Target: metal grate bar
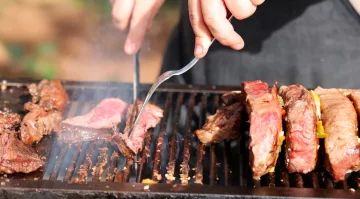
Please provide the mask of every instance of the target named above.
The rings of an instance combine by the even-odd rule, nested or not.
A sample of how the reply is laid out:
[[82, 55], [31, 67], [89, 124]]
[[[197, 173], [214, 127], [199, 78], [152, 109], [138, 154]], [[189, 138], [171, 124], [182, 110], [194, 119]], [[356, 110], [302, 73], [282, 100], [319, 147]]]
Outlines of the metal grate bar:
[[111, 156], [110, 160], [110, 164], [108, 168], [106, 179], [106, 181], [110, 182], [114, 181], [117, 171], [119, 156], [119, 155], [115, 150]]
[[168, 93], [167, 96], [165, 104], [164, 116], [161, 122], [161, 124], [158, 137], [157, 139], [155, 153], [153, 161], [153, 171], [152, 180], [153, 180], [158, 182], [162, 180], [162, 177], [160, 172], [161, 158], [161, 153], [163, 149], [164, 138], [166, 131], [167, 124], [169, 117], [168, 118], [169, 114], [171, 108], [172, 102], [173, 93]]
[[187, 185], [189, 180], [190, 180], [189, 174], [190, 170], [190, 165], [189, 167], [191, 144], [190, 137], [192, 133], [192, 129], [191, 126], [194, 106], [195, 102], [195, 98], [196, 94], [192, 94], [189, 101], [188, 106], [185, 131], [185, 138], [183, 142], [184, 144], [183, 153], [183, 160], [180, 166], [180, 178], [181, 184], [186, 185]]
[[[217, 158], [215, 152], [216, 154], [216, 145], [214, 144], [213, 143], [210, 147], [210, 185], [214, 185], [217, 181], [218, 177], [217, 176]], [[215, 95], [214, 97], [214, 101], [212, 109], [212, 113], [215, 114], [216, 110], [219, 106], [219, 103], [220, 99], [219, 95]]]
[[175, 181], [175, 171], [176, 157], [178, 145], [177, 136], [179, 124], [180, 114], [181, 110], [181, 106], [183, 103], [184, 98], [184, 94], [182, 93], [180, 93], [178, 97], [176, 105], [175, 114], [173, 122], [173, 127], [171, 137], [171, 142], [170, 140], [168, 159], [167, 174], [165, 175], [166, 179], [166, 183], [170, 184], [171, 183], [174, 181]]

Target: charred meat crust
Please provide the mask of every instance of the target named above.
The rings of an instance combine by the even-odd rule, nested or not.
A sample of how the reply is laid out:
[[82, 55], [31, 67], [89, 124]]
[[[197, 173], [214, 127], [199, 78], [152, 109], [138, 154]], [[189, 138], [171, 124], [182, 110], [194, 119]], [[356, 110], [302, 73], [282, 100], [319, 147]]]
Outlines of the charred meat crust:
[[8, 130], [12, 131], [14, 130], [20, 125], [21, 121], [21, 117], [19, 114], [10, 112], [0, 111], [0, 133], [4, 133], [3, 132]]
[[354, 107], [350, 100], [337, 89], [324, 89], [320, 87], [315, 89], [315, 93], [319, 96], [321, 104], [321, 116], [325, 132], [327, 133], [328, 137], [324, 139], [326, 157], [325, 158], [325, 167], [332, 177], [334, 181], [340, 181], [345, 180], [345, 175], [353, 171], [358, 171], [360, 168], [360, 162], [358, 134], [358, 121], [356, 112]]
[[34, 104], [38, 104], [46, 111], [58, 111], [63, 112], [67, 104], [68, 104], [69, 98], [67, 94], [60, 81], [61, 80], [43, 80], [38, 84], [32, 84], [28, 86], [29, 92], [32, 97], [32, 101]]
[[306, 173], [304, 174], [311, 172], [315, 168], [317, 160], [317, 154], [319, 143], [316, 132], [317, 119], [315, 102], [309, 91], [300, 85], [290, 85], [288, 86], [281, 86], [279, 93], [284, 101], [284, 107], [286, 111], [285, 120], [287, 126], [285, 152], [285, 161], [287, 169], [291, 173], [295, 172]]
[[15, 133], [5, 133], [0, 136], [0, 172], [11, 174], [14, 173], [29, 173], [35, 171], [41, 167], [44, 163], [35, 151], [34, 149], [17, 139]]
[[246, 109], [248, 113], [250, 121], [250, 142], [249, 146], [250, 152], [250, 163], [252, 170], [254, 179], [258, 181], [261, 177], [274, 169], [278, 156], [280, 148], [278, 145], [280, 134], [282, 131], [282, 115], [283, 111], [279, 103], [279, 100], [277, 94], [277, 83], [275, 83], [270, 92], [267, 83], [258, 80], [256, 81], [246, 81], [242, 83], [242, 91], [244, 95], [244, 99], [246, 100]]
[[36, 142], [38, 142], [42, 139], [43, 135], [47, 135], [51, 134], [54, 130], [58, 128], [58, 124], [62, 121], [62, 113], [57, 111], [47, 112], [40, 106], [32, 103], [33, 102], [29, 102], [25, 104], [26, 109], [30, 111], [30, 112], [26, 114], [22, 122], [21, 121], [20, 134], [21, 140], [26, 144], [30, 145]]
[[241, 119], [241, 115], [243, 110], [243, 106], [241, 102], [237, 102], [229, 106], [218, 109], [214, 115], [208, 117], [206, 122], [202, 129], [195, 131], [195, 133], [200, 141], [205, 144], [212, 143], [219, 143], [225, 140], [233, 139], [239, 136], [240, 123]]

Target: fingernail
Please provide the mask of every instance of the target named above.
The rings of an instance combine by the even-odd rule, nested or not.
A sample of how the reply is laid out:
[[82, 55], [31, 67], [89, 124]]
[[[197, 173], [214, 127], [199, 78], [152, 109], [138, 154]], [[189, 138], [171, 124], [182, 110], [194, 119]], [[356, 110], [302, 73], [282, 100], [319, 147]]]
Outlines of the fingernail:
[[242, 49], [244, 46], [244, 44], [243, 43], [240, 43], [233, 45], [232, 48], [238, 50]]
[[196, 45], [195, 47], [194, 54], [197, 55], [201, 55], [203, 53], [203, 49], [201, 45]]

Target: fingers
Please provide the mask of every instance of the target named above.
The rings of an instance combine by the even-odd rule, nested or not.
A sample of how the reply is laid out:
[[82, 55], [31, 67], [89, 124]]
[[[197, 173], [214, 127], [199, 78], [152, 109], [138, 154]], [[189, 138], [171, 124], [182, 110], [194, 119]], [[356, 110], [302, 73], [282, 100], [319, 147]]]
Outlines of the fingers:
[[213, 36], [222, 44], [230, 47], [236, 50], [242, 49], [244, 45], [244, 42], [240, 35], [235, 32], [233, 27], [231, 23], [227, 20], [226, 15], [226, 8], [222, 0], [201, 0], [201, 10], [203, 14], [204, 21]]
[[252, 4], [256, 6], [258, 6], [262, 4], [262, 2], [263, 4], [265, 0], [251, 0]]
[[151, 15], [148, 20], [147, 30], [150, 30], [152, 26], [153, 21], [156, 15], [159, 11], [161, 7], [165, 1], [166, 0], [158, 0], [159, 2], [155, 4], [152, 12]]
[[131, 19], [129, 31], [128, 36], [125, 42], [125, 46], [124, 49], [127, 54], [132, 55], [136, 53], [140, 48], [142, 43], [143, 43], [144, 38], [148, 25], [149, 19], [154, 16], [155, 16], [155, 11], [157, 11], [159, 7], [163, 4], [164, 0], [145, 0], [147, 1], [140, 0], [136, 0], [136, 1]]
[[258, 3], [262, 0], [225, 0], [225, 3], [230, 12], [231, 12], [236, 19], [241, 20], [247, 18], [253, 14], [256, 10], [256, 8], [257, 4], [253, 4], [253, 2]]
[[198, 58], [201, 58], [206, 55], [212, 39], [212, 36], [204, 21], [202, 14], [201, 7], [201, 2], [198, 0], [190, 0], [188, 1], [189, 13], [189, 17], [195, 36], [195, 41], [194, 56]]
[[124, 31], [128, 28], [135, 3], [135, 0], [112, 0], [113, 6], [112, 12], [113, 22], [116, 27], [122, 31]]

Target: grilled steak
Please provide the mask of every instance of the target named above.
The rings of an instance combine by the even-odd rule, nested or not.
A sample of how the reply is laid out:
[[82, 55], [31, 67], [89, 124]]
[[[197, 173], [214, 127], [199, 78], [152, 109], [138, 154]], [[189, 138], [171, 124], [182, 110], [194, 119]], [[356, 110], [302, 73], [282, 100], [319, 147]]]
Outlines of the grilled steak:
[[324, 89], [319, 87], [315, 89], [315, 93], [319, 96], [321, 105], [321, 117], [325, 132], [329, 136], [324, 139], [326, 156], [325, 161], [325, 167], [332, 176], [334, 181], [341, 181], [345, 179], [345, 174], [354, 171], [358, 171], [360, 168], [360, 160], [358, 134], [358, 124], [356, 112], [350, 100], [337, 89]]
[[353, 91], [348, 95], [351, 100], [352, 101], [356, 111], [359, 117], [360, 117], [360, 92], [359, 90], [355, 90]]
[[9, 130], [11, 131], [16, 129], [15, 128], [19, 126], [21, 122], [21, 118], [19, 114], [10, 112], [6, 112], [0, 111], [0, 133], [2, 133]]
[[43, 80], [38, 84], [32, 84], [28, 86], [29, 90], [29, 92], [32, 96], [32, 101], [34, 104], [38, 104], [46, 111], [50, 111], [54, 110], [62, 112], [65, 108], [68, 102], [68, 96], [60, 81], [58, 80]]
[[11, 174], [14, 173], [29, 173], [35, 171], [43, 165], [44, 163], [31, 147], [24, 144], [24, 143], [17, 139], [15, 133], [5, 133], [0, 135], [0, 172]]
[[223, 94], [221, 98], [225, 105], [229, 105], [233, 104], [237, 102], [241, 102], [242, 100], [242, 96], [241, 91], [233, 91]]
[[141, 108], [143, 101], [137, 100], [134, 104], [130, 105], [127, 114], [127, 120], [125, 129], [124, 134], [116, 133], [113, 138], [119, 149], [122, 154], [126, 155], [131, 156], [132, 153], [137, 154], [143, 147], [145, 136], [148, 129], [156, 127], [159, 122], [163, 116], [163, 110], [155, 105], [149, 103], [145, 108], [137, 126], [135, 128], [129, 138], [128, 135], [133, 127], [134, 122], [138, 112]]
[[205, 144], [212, 143], [219, 143], [225, 140], [229, 140], [238, 137], [239, 133], [241, 116], [243, 110], [243, 106], [239, 101], [229, 106], [218, 109], [214, 115], [208, 117], [206, 122], [202, 129], [195, 131], [195, 133], [200, 141]]
[[249, 145], [250, 151], [250, 164], [252, 168], [253, 176], [254, 180], [259, 180], [261, 176], [273, 171], [278, 157], [280, 147], [279, 144], [279, 139], [282, 134], [282, 111], [277, 94], [277, 82], [272, 88], [271, 92], [269, 92], [268, 84], [258, 80], [256, 81], [246, 81], [242, 83], [243, 94], [246, 100], [246, 107], [250, 121], [250, 141]]
[[58, 126], [62, 119], [62, 113], [58, 111], [47, 112], [40, 106], [31, 102], [29, 102], [24, 105], [25, 109], [31, 111], [26, 114], [21, 124], [20, 130], [21, 140], [26, 144], [32, 144], [38, 142], [42, 139], [43, 135], [47, 135], [52, 133]]
[[60, 124], [61, 129], [58, 133], [59, 137], [66, 143], [73, 143], [92, 140], [101, 138], [102, 139], [110, 139], [112, 135], [111, 131], [117, 124], [121, 122], [122, 116], [126, 109], [127, 105], [124, 101], [114, 98], [109, 98], [103, 100], [95, 107], [89, 112], [84, 115], [78, 116], [64, 120]]
[[291, 85], [289, 86], [282, 86], [279, 92], [284, 101], [286, 113], [285, 119], [287, 128], [286, 137], [285, 156], [287, 169], [291, 173], [293, 172], [308, 173], [315, 168], [317, 160], [317, 154], [319, 143], [316, 132], [316, 123], [318, 120], [316, 113], [316, 108], [314, 100], [309, 91], [300, 85]]

